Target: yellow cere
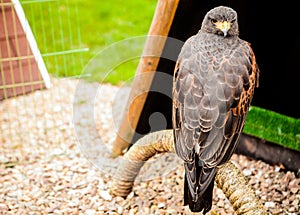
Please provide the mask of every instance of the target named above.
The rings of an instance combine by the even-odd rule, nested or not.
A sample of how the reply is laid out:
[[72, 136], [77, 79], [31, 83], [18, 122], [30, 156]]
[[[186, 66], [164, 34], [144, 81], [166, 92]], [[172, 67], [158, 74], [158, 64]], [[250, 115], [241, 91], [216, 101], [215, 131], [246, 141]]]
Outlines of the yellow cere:
[[232, 23], [225, 21], [223, 22], [216, 22], [216, 28], [217, 28], [223, 31], [224, 30], [229, 30], [231, 26], [230, 24]]

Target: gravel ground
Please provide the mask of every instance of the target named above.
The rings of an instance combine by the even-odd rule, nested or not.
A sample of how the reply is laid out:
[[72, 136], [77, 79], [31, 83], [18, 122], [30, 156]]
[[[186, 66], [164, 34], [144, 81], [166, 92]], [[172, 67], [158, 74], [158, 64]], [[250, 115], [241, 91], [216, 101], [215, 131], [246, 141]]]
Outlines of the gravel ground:
[[[184, 214], [183, 201], [183, 171], [182, 164], [174, 154], [165, 154], [156, 157], [147, 162], [135, 183], [133, 190], [126, 199], [110, 196], [109, 189], [114, 172], [119, 160], [113, 160], [108, 157], [124, 105], [129, 89], [108, 85], [91, 84], [69, 79], [53, 79], [54, 86], [48, 90], [38, 91], [28, 95], [0, 102], [0, 214], [85, 214], [89, 215], [98, 214]], [[254, 190], [263, 202], [268, 214], [300, 214], [300, 179], [295, 177], [294, 173], [282, 170], [280, 166], [273, 166], [260, 161], [251, 160], [241, 155], [233, 155], [232, 159], [248, 179]], [[215, 185], [212, 214], [234, 214], [232, 207], [221, 191]], [[77, 95], [74, 91], [84, 85]], [[96, 102], [92, 103], [95, 96]]]

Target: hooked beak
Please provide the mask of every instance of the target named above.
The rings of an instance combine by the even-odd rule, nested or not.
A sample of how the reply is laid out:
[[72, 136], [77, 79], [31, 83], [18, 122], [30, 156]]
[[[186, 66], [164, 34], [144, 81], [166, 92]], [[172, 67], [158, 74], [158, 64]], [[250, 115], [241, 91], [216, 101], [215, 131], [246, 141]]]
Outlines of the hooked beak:
[[231, 26], [231, 23], [227, 21], [222, 21], [224, 22], [218, 22], [215, 24], [217, 29], [220, 29], [223, 33], [225, 38], [227, 35], [227, 33]]

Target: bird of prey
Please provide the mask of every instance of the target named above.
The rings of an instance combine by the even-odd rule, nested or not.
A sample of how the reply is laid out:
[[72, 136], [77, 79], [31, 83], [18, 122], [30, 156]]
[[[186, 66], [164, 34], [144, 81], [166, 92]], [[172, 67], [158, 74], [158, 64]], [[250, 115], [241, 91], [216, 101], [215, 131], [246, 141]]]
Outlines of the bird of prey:
[[203, 211], [204, 214], [211, 210], [214, 181], [217, 167], [228, 161], [231, 157], [237, 145], [238, 140], [243, 128], [255, 88], [258, 87], [259, 71], [253, 50], [248, 42], [239, 38], [239, 31], [236, 11], [229, 7], [221, 6], [212, 9], [205, 15], [201, 28], [196, 35], [191, 36], [184, 44], [178, 57], [175, 68], [173, 82], [173, 97], [172, 120], [176, 153], [184, 162], [185, 171], [184, 194], [184, 205], [188, 205], [191, 212], [198, 212]]

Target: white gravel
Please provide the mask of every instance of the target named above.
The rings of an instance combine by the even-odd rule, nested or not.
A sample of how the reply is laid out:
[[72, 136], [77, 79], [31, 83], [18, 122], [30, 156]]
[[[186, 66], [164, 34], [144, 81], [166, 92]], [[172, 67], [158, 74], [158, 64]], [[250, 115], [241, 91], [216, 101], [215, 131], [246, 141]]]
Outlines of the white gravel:
[[[184, 214], [183, 201], [183, 168], [177, 157], [172, 154], [163, 155], [151, 160], [137, 180], [131, 194], [125, 199], [119, 197], [113, 198], [109, 192], [112, 176], [119, 162], [108, 157], [116, 133], [116, 129], [121, 118], [124, 105], [129, 89], [106, 84], [102, 85], [90, 83], [79, 82], [83, 87], [79, 97], [75, 92], [78, 87], [78, 80], [64, 79], [52, 79], [54, 86], [48, 90], [37, 91], [28, 95], [0, 102], [0, 214], [86, 214], [90, 215], [99, 214]], [[257, 194], [263, 202], [268, 214], [300, 214], [300, 179], [295, 177], [294, 173], [282, 170], [279, 166], [272, 166], [260, 161], [251, 160], [243, 156], [235, 155], [231, 158], [243, 172]], [[221, 191], [215, 187], [212, 214], [234, 214], [232, 207]]]

